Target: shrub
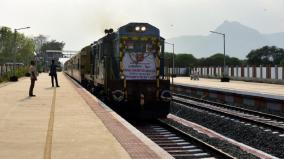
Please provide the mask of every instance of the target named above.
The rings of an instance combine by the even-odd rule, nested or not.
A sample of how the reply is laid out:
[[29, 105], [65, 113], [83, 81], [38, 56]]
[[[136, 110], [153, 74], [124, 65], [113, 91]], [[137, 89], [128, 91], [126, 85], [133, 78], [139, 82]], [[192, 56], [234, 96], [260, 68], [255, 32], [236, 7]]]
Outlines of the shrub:
[[[19, 68], [15, 71], [15, 75], [18, 77], [22, 77], [26, 75], [27, 72], [28, 74], [28, 68], [22, 67], [20, 68]], [[10, 77], [14, 75], [14, 72], [12, 71], [11, 71], [4, 73], [0, 78], [0, 83], [5, 81], [9, 81]]]

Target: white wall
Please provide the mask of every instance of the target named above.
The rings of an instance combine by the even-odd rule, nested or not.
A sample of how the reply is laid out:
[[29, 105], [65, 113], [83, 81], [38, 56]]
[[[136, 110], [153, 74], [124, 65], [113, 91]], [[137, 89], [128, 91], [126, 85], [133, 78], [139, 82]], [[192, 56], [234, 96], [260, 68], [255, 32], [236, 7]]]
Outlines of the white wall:
[[[214, 67], [203, 67], [201, 68], [196, 68], [201, 76], [214, 76]], [[270, 67], [271, 71], [271, 79], [276, 79], [276, 71], [278, 72], [278, 76], [277, 80], [283, 80], [282, 78], [282, 74], [283, 68], [281, 67]], [[228, 72], [229, 70], [229, 76], [232, 77], [241, 77], [241, 67], [229, 67]], [[263, 79], [267, 79], [266, 74], [266, 67], [262, 67], [262, 78], [261, 75], [261, 67], [256, 67], [256, 78]], [[249, 78], [253, 78], [253, 67], [249, 67], [245, 66], [244, 69], [244, 77]], [[178, 75], [186, 75], [187, 69], [188, 68], [175, 68], [175, 73]], [[216, 76], [219, 76], [219, 78], [222, 74], [222, 67], [216, 67]], [[194, 69], [193, 68], [189, 68], [192, 73]], [[232, 75], [231, 71], [233, 68], [234, 72]], [[170, 69], [171, 71], [171, 68]], [[202, 73], [204, 74], [201, 74]]]

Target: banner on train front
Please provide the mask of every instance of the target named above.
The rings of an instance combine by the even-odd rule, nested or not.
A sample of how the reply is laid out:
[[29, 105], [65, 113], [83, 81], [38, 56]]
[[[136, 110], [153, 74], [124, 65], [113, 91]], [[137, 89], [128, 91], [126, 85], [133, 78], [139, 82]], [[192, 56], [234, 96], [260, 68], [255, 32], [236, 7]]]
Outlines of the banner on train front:
[[155, 58], [153, 53], [128, 53], [126, 52], [123, 59], [124, 69], [124, 73], [126, 80], [155, 80], [156, 78], [156, 67]]

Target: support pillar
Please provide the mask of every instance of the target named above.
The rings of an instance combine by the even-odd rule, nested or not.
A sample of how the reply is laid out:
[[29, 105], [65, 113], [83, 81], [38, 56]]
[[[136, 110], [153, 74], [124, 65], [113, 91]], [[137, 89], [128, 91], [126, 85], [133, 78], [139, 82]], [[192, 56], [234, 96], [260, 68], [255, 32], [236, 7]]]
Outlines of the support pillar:
[[252, 69], [252, 75], [253, 73], [252, 77], [255, 78], [256, 78], [256, 66], [254, 65]]
[[244, 77], [244, 68], [245, 67], [241, 66], [241, 77]]
[[278, 66], [276, 65], [274, 66], [275, 76], [275, 80], [278, 80], [279, 76], [278, 78], [279, 75], [278, 74]]
[[260, 67], [260, 78], [263, 79], [263, 68], [261, 64]]
[[271, 69], [270, 65], [266, 67], [266, 77], [267, 79], [271, 79]]

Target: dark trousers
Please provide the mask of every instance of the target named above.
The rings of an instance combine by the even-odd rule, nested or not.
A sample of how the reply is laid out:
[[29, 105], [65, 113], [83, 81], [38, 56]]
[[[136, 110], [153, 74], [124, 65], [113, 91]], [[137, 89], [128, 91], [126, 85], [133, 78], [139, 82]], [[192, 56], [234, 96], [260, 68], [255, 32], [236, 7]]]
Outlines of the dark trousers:
[[33, 94], [33, 90], [35, 83], [35, 79], [31, 79], [31, 82], [29, 92], [29, 96], [32, 96]]
[[53, 86], [54, 88], [54, 80], [55, 78], [56, 86], [60, 86], [58, 84], [57, 74], [53, 75], [51, 75], [52, 88]]

